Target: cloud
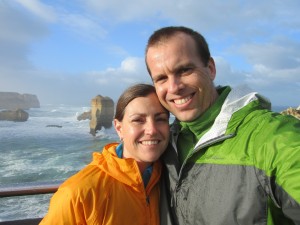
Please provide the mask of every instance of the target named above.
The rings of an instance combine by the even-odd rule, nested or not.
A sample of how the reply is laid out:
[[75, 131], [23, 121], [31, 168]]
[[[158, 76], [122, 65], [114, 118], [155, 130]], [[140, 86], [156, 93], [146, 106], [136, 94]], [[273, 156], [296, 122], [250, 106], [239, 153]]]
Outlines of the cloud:
[[135, 20], [143, 20], [158, 14], [157, 12], [160, 12], [159, 8], [164, 8], [170, 4], [170, 1], [166, 0], [167, 1], [156, 1], [158, 0], [149, 1], [131, 0], [133, 1], [117, 0], [105, 0], [101, 1], [93, 0], [81, 0], [82, 4], [84, 4], [89, 11], [93, 12], [99, 16], [103, 20], [113, 23], [120, 23], [127, 22]]
[[300, 66], [300, 43], [294, 42], [286, 38], [279, 41], [273, 40], [272, 42], [264, 43], [254, 43], [244, 44], [240, 46], [239, 51], [241, 53], [246, 57], [251, 64], [264, 64], [267, 68], [282, 69], [287, 69], [296, 68]]
[[243, 44], [239, 50], [249, 62], [252, 66], [252, 76], [248, 78], [248, 82], [252, 83], [256, 83], [262, 85], [266, 87], [272, 85], [275, 83], [281, 84], [288, 83], [300, 83], [300, 43], [290, 41], [286, 38], [278, 40], [276, 40], [270, 43], [257, 43]]
[[[246, 85], [250, 87], [254, 90], [264, 95], [272, 101], [273, 105], [293, 106], [294, 107], [299, 105], [300, 83], [300, 68], [299, 64], [288, 66], [284, 64], [279, 68], [273, 68], [271, 64], [267, 64], [271, 61], [274, 61], [278, 56], [277, 54], [271, 54], [267, 57], [260, 60], [256, 58], [254, 53], [253, 60], [256, 62], [252, 64], [251, 70], [247, 71], [236, 69], [232, 67], [231, 63], [224, 58], [220, 56], [214, 56], [215, 61], [217, 69], [217, 74], [215, 82], [216, 85], [228, 85], [233, 86]], [[259, 51], [254, 51], [259, 57]], [[275, 59], [268, 59], [273, 56]], [[253, 45], [249, 48], [252, 50]], [[291, 64], [288, 61], [287, 63], [289, 65]], [[278, 53], [280, 56], [280, 50]], [[266, 61], [262, 60], [265, 59]]]
[[16, 76], [20, 76], [24, 69], [26, 70], [34, 68], [28, 57], [30, 53], [30, 46], [33, 42], [41, 39], [45, 37], [48, 33], [48, 29], [44, 26], [43, 22], [34, 19], [22, 11], [18, 10], [11, 4], [12, 2], [5, 1], [1, 1], [0, 4], [0, 68], [0, 77], [6, 76], [14, 71]]
[[50, 104], [61, 104], [82, 105], [87, 106], [90, 104], [90, 100], [97, 95], [107, 96], [116, 101], [125, 88], [135, 83], [152, 83], [151, 79], [146, 70], [143, 58], [129, 57], [123, 60], [118, 67], [115, 68], [111, 67], [100, 71], [92, 71], [84, 73], [80, 73], [76, 74], [72, 73], [37, 70], [23, 72], [23, 79], [19, 79], [15, 76], [4, 76], [3, 78], [6, 82], [0, 82], [0, 91], [12, 91], [17, 90], [21, 93], [27, 93], [36, 94], [40, 101], [41, 105]]
[[92, 71], [87, 73], [88, 78], [92, 80], [93, 80], [99, 84], [104, 85], [112, 85], [123, 89], [128, 86], [135, 83], [142, 82], [150, 83], [152, 82], [145, 67], [144, 58], [130, 57], [124, 59], [121, 63], [120, 67], [114, 68], [107, 68], [106, 70], [102, 71]]
[[247, 76], [247, 73], [242, 71], [235, 70], [229, 62], [224, 58], [220, 56], [213, 56], [213, 57], [215, 61], [216, 69], [217, 73], [216, 74], [215, 85], [231, 85], [235, 86], [240, 84], [244, 84]]
[[99, 25], [99, 23], [94, 19], [92, 19], [85, 15], [70, 13], [61, 13], [60, 15], [60, 19], [63, 24], [70, 30], [78, 35], [86, 37], [90, 39], [98, 40], [99, 38], [102, 39], [107, 35], [107, 31]]
[[57, 17], [57, 16], [54, 9], [50, 5], [44, 4], [41, 2], [37, 0], [14, 0], [19, 3], [35, 15], [45, 20], [45, 21], [52, 22], [56, 21]]
[[[217, 66], [216, 84], [236, 85], [244, 83], [267, 94], [279, 102], [298, 102], [299, 90], [300, 45], [299, 41], [300, 29], [300, 19], [298, 13], [300, 6], [300, 1], [294, 0], [266, 2], [257, 0], [240, 2], [235, 0], [224, 1], [220, 0], [203, 1], [189, 0], [155, 0], [151, 1], [95, 0], [77, 0], [75, 5], [66, 1], [10, 0], [1, 0], [0, 5], [0, 90], [14, 89], [23, 92], [37, 92], [44, 101], [58, 102], [60, 101], [85, 102], [97, 93], [117, 98], [124, 88], [133, 83], [140, 82], [152, 83], [145, 67], [144, 59], [140, 58], [145, 46], [140, 47], [153, 29], [166, 25], [182, 25], [189, 26], [204, 34], [208, 41]], [[39, 63], [43, 60], [32, 61], [33, 47], [41, 46], [49, 41], [59, 50], [48, 52], [41, 48], [42, 56], [34, 55], [45, 60], [44, 64], [49, 65], [50, 70], [46, 71]], [[57, 64], [51, 64], [51, 59], [59, 65], [59, 71], [49, 71]], [[61, 55], [60, 49], [70, 53]], [[97, 49], [90, 55], [89, 49]], [[71, 73], [70, 68], [75, 68]], [[62, 41], [71, 41], [67, 43]]]

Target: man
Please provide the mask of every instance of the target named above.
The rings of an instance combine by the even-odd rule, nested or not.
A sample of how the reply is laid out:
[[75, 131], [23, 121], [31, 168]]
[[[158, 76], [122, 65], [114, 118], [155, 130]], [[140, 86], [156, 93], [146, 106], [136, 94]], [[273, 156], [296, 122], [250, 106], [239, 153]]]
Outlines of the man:
[[186, 27], [166, 27], [154, 32], [149, 39], [146, 51], [146, 63], [160, 101], [176, 118], [171, 128], [171, 142], [172, 146], [165, 154], [163, 158], [166, 168], [166, 178], [167, 200], [162, 193], [161, 225], [171, 224], [165, 211], [164, 204], [170, 206], [174, 224], [185, 225], [207, 224], [216, 225], [291, 224], [300, 224], [300, 121], [290, 116], [285, 116], [269, 111], [270, 103], [264, 98], [255, 92], [250, 92], [244, 87], [235, 89], [228, 86], [219, 88], [215, 87], [213, 82], [216, 75], [216, 67], [204, 37], [198, 33]]

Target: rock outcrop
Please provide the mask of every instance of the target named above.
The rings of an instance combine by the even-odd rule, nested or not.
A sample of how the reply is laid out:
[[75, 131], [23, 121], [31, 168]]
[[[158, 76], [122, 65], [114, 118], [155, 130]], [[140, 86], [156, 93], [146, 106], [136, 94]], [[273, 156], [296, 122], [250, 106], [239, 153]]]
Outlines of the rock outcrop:
[[16, 109], [18, 110], [6, 110], [0, 111], [0, 120], [12, 121], [17, 122], [24, 122], [28, 120], [29, 114], [25, 111], [21, 109]]
[[90, 128], [90, 132], [94, 137], [99, 129], [100, 131], [102, 127], [107, 128], [111, 128], [114, 114], [114, 103], [112, 99], [108, 97], [103, 97], [99, 95], [97, 96], [91, 100], [91, 115]]
[[87, 119], [91, 120], [91, 111], [87, 111], [89, 112], [84, 112], [78, 116], [77, 117], [78, 122], [79, 121], [83, 120], [87, 120]]
[[36, 95], [30, 94], [21, 94], [14, 92], [0, 92], [0, 109], [14, 110], [21, 109], [26, 110], [32, 108], [40, 108], [40, 104], [38, 99]]
[[298, 119], [300, 119], [300, 106], [297, 107], [299, 108], [294, 108], [290, 107], [285, 110], [281, 112], [281, 114], [286, 115], [291, 115]]

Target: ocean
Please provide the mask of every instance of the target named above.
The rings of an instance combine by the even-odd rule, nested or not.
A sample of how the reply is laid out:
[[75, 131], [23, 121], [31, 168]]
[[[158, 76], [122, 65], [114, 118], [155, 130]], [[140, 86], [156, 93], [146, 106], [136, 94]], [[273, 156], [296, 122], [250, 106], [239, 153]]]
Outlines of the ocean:
[[[28, 182], [30, 183], [54, 181], [59, 183], [77, 172], [90, 162], [92, 158], [92, 152], [96, 151], [101, 152], [103, 146], [108, 143], [119, 140], [114, 128], [103, 129], [98, 132], [94, 138], [89, 132], [89, 120], [78, 121], [77, 116], [90, 109], [90, 107], [77, 107], [66, 105], [45, 105], [40, 108], [27, 110], [29, 117], [28, 121], [24, 122], [20, 122], [0, 121], [0, 186], [7, 186], [9, 185], [14, 186]], [[12, 197], [7, 197], [0, 199], [0, 221], [30, 218], [42, 217], [47, 213], [50, 198], [53, 194], [28, 196]], [[274, 111], [280, 112], [287, 107], [274, 107]]]
[[[107, 143], [119, 140], [114, 128], [104, 129], [100, 129], [94, 138], [89, 132], [89, 120], [78, 121], [77, 116], [86, 111], [90, 111], [90, 107], [77, 107], [65, 105], [54, 106], [52, 105], [46, 105], [39, 108], [27, 110], [29, 117], [28, 121], [22, 122], [0, 121], [0, 185], [4, 186], [20, 184], [28, 182], [32, 183], [53, 181], [60, 182], [74, 174], [90, 162], [92, 158], [92, 152], [96, 151], [101, 152], [103, 146]], [[44, 195], [11, 197], [0, 198], [0, 221], [11, 220], [22, 218], [28, 218], [43, 217], [47, 212], [50, 198], [52, 194]]]

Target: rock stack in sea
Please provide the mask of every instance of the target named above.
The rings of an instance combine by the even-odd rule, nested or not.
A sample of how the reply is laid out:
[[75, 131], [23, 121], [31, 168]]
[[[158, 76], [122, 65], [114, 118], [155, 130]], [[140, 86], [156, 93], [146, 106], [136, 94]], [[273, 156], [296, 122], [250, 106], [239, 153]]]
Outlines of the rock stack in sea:
[[298, 108], [294, 108], [290, 107], [285, 110], [281, 112], [281, 114], [286, 115], [291, 115], [298, 119], [300, 119], [300, 106], [296, 107]]
[[111, 128], [114, 114], [114, 103], [112, 99], [108, 97], [102, 97], [101, 95], [97, 95], [96, 97], [91, 100], [91, 113], [90, 128], [90, 132], [94, 137], [96, 134], [97, 130], [101, 130], [102, 127], [107, 128]]
[[29, 116], [29, 114], [25, 111], [21, 109], [16, 109], [18, 110], [6, 110], [0, 111], [0, 121], [2, 120], [18, 122], [24, 122], [28, 120]]

